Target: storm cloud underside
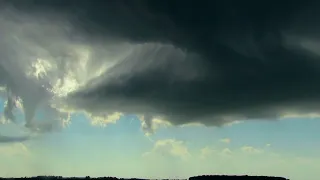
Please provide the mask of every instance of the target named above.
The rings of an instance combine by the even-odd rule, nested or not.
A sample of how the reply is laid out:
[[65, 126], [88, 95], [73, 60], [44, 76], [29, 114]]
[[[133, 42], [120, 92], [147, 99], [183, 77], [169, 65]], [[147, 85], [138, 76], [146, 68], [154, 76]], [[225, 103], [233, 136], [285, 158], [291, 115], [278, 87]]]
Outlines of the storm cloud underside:
[[200, 123], [206, 125], [220, 126], [238, 120], [263, 119], [277, 119], [289, 114], [303, 114], [318, 113], [320, 100], [320, 46], [319, 35], [320, 25], [317, 20], [320, 16], [316, 2], [298, 1], [287, 4], [269, 2], [235, 1], [197, 3], [190, 1], [163, 1], [159, 2], [143, 1], [130, 2], [124, 1], [64, 1], [60, 0], [22, 1], [1, 1], [0, 26], [0, 84], [22, 99], [26, 122], [32, 122], [37, 108], [44, 108], [51, 112], [49, 117], [68, 117], [68, 113], [82, 111], [94, 118], [104, 118], [116, 113], [143, 115], [144, 125], [152, 129], [153, 119], [160, 118], [174, 125], [193, 123]]

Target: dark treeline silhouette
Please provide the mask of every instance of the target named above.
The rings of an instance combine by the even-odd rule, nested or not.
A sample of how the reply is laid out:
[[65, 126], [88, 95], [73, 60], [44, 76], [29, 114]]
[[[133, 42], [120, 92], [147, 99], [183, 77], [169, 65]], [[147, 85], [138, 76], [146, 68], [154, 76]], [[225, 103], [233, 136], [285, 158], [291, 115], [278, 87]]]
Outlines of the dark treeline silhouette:
[[[190, 177], [189, 180], [205, 180], [209, 179], [218, 180], [225, 180], [229, 179], [234, 180], [289, 180], [287, 179], [282, 177], [278, 177], [258, 176], [246, 176], [248, 175], [241, 176], [237, 176], [219, 175], [201, 175], [203, 176], [198, 176]], [[103, 177], [91, 178], [90, 176], [82, 177], [72, 177], [52, 176], [38, 176], [36, 177], [31, 177], [11, 178], [0, 178], [0, 180], [6, 180], [11, 179], [11, 180], [30, 179], [45, 179], [49, 180], [64, 179], [69, 180], [73, 179], [77, 180], [84, 179], [99, 179], [118, 180], [128, 180], [124, 178], [108, 177]], [[130, 180], [143, 180], [145, 179], [130, 178]], [[165, 179], [163, 180], [167, 180], [169, 179]]]
[[288, 179], [281, 177], [277, 177], [259, 176], [249, 176], [245, 175], [241, 176], [236, 176], [218, 175], [201, 175], [203, 176], [198, 176], [190, 177], [189, 180], [209, 180], [207, 179], [222, 180], [232, 179], [239, 180], [288, 180]]

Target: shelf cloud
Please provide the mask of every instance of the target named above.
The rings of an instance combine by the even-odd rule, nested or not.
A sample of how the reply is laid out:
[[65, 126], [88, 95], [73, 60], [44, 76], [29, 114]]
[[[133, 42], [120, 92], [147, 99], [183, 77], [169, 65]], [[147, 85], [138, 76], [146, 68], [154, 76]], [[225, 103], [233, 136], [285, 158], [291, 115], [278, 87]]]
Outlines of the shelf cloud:
[[[292, 114], [317, 114], [319, 110], [320, 93], [320, 26], [318, 21], [320, 14], [316, 7], [318, 2], [301, 1], [286, 3], [235, 1], [198, 3], [169, 1], [154, 2], [141, 0], [133, 2], [121, 1], [71, 1], [53, 0], [29, 1], [13, 1], [1, 1], [0, 26], [0, 85], [15, 96], [21, 98], [27, 124], [33, 124], [35, 111], [39, 108], [48, 109], [51, 119], [67, 119], [72, 112], [85, 112], [90, 117], [100, 119], [128, 114], [142, 115], [145, 129], [151, 131], [153, 127], [153, 120], [162, 120], [168, 124], [175, 125], [198, 123], [210, 126], [220, 126], [240, 120], [274, 120]], [[100, 122], [116, 122], [112, 119]]]

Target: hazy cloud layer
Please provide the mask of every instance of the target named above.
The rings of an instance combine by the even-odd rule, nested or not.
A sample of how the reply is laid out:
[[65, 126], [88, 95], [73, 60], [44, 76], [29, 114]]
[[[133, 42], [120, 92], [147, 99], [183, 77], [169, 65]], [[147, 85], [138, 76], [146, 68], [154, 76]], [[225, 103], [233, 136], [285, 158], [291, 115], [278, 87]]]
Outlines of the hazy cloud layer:
[[228, 144], [231, 142], [231, 139], [227, 138], [223, 138], [225, 139], [220, 139], [220, 142]]
[[[152, 132], [153, 119], [158, 119], [169, 124], [178, 125], [189, 123], [199, 123], [218, 126], [230, 123], [236, 120], [255, 119], [275, 119], [291, 113], [300, 114], [318, 113], [319, 100], [320, 60], [319, 21], [320, 14], [317, 10], [317, 2], [299, 1], [288, 4], [241, 1], [194, 3], [186, 2], [179, 4], [174, 1], [163, 1], [159, 2], [143, 1], [130, 2], [124, 1], [64, 1], [60, 0], [22, 1], [1, 1], [0, 25], [0, 84], [7, 87], [14, 95], [23, 99], [23, 107], [27, 122], [31, 123], [37, 109], [42, 106], [50, 110], [52, 119], [61, 119], [61, 111], [66, 118], [70, 112], [85, 111], [92, 117], [102, 118], [113, 117], [128, 113], [145, 116], [143, 128]], [[96, 122], [115, 122], [115, 119], [105, 121], [100, 119]]]
[[162, 139], [164, 140], [159, 140], [154, 143], [154, 146], [152, 150], [143, 154], [143, 157], [146, 157], [154, 155], [159, 156], [159, 155], [162, 156], [177, 157], [182, 159], [183, 160], [187, 160], [191, 155], [187, 147], [184, 142], [173, 139]]
[[[209, 145], [205, 147], [195, 149], [191, 142], [189, 142], [187, 147], [186, 143], [178, 140], [168, 139], [163, 139], [155, 142], [153, 149], [147, 153], [144, 154], [143, 159], [146, 160], [150, 160], [150, 164], [145, 168], [152, 172], [153, 168], [161, 172], [171, 173], [175, 175], [182, 170], [184, 176], [194, 173], [195, 174], [240, 174], [257, 175], [257, 173], [265, 175], [286, 177], [290, 179], [296, 179], [303, 178], [306, 174], [310, 173], [310, 179], [315, 179], [317, 172], [316, 165], [320, 160], [318, 156], [306, 155], [301, 156], [297, 154], [280, 151], [277, 148], [271, 149], [267, 147], [258, 147], [250, 145], [243, 145], [239, 144], [229, 148], [220, 146]], [[176, 150], [177, 153], [172, 153], [174, 149], [179, 149], [179, 148], [188, 150], [186, 151], [180, 151]], [[188, 152], [187, 156], [182, 156], [183, 152]], [[182, 157], [180, 158], [172, 158], [174, 157]], [[174, 172], [170, 171], [174, 168]], [[157, 162], [156, 164], [151, 162]]]
[[19, 155], [28, 156], [29, 152], [28, 148], [23, 144], [21, 143], [12, 143], [14, 144], [7, 145], [3, 146], [5, 145], [0, 145], [0, 153], [3, 155], [11, 157]]

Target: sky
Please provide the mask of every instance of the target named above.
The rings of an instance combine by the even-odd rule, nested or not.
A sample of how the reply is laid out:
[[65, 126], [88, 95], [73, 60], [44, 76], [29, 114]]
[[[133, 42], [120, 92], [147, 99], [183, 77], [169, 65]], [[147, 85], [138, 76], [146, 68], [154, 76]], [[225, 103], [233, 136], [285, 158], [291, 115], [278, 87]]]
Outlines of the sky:
[[320, 134], [319, 130], [320, 78], [319, 2], [303, 0], [289, 3], [258, 2], [231, 0], [227, 3], [214, 1], [198, 2], [186, 1], [182, 4], [177, 1], [118, 1], [26, 0], [1, 0], [0, 5], [0, 156], [1, 176], [59, 175], [64, 176], [104, 176], [158, 178], [183, 178], [203, 174], [239, 174], [281, 176], [293, 179], [317, 179], [319, 166]]
[[[17, 177], [24, 176], [49, 175], [76, 176], [105, 176], [128, 177], [159, 178], [167, 177], [174, 178], [182, 178], [202, 174], [239, 174], [280, 176], [298, 180], [308, 176], [310, 180], [317, 178], [320, 159], [319, 153], [320, 147], [319, 118], [300, 118], [286, 119], [276, 122], [260, 122], [254, 121], [235, 124], [220, 128], [195, 125], [180, 127], [161, 127], [154, 135], [146, 136], [142, 131], [140, 121], [134, 116], [123, 116], [115, 124], [111, 124], [104, 127], [92, 125], [87, 117], [83, 114], [75, 114], [71, 118], [73, 122], [61, 132], [44, 134], [22, 142], [4, 143], [0, 144], [0, 158], [1, 176]], [[1, 124], [1, 135], [15, 136], [22, 131], [23, 126], [14, 124]]]

